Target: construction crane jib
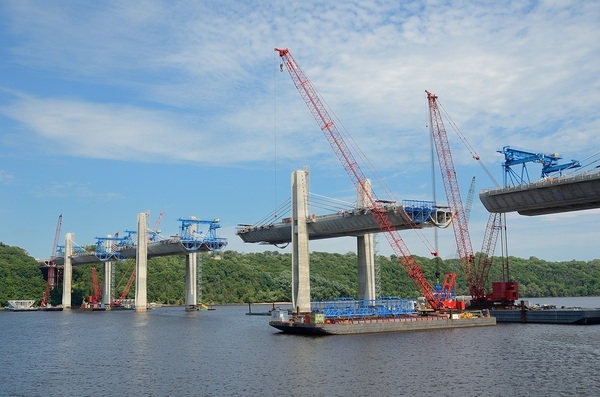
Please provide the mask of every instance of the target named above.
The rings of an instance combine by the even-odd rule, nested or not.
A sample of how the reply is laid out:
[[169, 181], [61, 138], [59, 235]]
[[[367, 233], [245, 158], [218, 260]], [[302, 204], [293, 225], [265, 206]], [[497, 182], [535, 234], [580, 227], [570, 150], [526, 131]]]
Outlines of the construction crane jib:
[[448, 139], [437, 102], [437, 96], [426, 90], [429, 107], [429, 121], [430, 129], [435, 145], [442, 178], [448, 203], [453, 214], [453, 226], [459, 258], [460, 263], [468, 283], [471, 296], [474, 296], [473, 286], [475, 285], [473, 278], [473, 274], [472, 269], [474, 261], [474, 254], [468, 227], [468, 223], [466, 213], [463, 206], [449, 143]]
[[[408, 250], [398, 231], [394, 229], [392, 224], [387, 215], [382, 209], [380, 202], [372, 191], [366, 188], [366, 178], [354, 156], [347, 146], [338, 127], [329, 114], [311, 82], [298, 65], [287, 48], [281, 49], [275, 48], [291, 77], [293, 82], [309, 110], [313, 116], [354, 185], [362, 191], [367, 193], [368, 202], [371, 208], [371, 213], [380, 230], [384, 233], [393, 250], [407, 273], [415, 283], [426, 300], [433, 309], [448, 309], [456, 307], [456, 301], [450, 298], [450, 292], [456, 285], [444, 285], [441, 293], [437, 293], [426, 279], [422, 270]], [[446, 277], [446, 280], [455, 282], [455, 277]]]

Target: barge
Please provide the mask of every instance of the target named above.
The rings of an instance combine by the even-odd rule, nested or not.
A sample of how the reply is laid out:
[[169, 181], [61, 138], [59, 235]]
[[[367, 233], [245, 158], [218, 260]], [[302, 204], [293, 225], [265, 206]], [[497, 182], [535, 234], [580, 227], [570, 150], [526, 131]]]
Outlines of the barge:
[[287, 318], [287, 313], [276, 309], [272, 314], [272, 319], [268, 324], [284, 333], [292, 334], [315, 335], [334, 335], [414, 331], [471, 327], [490, 326], [496, 325], [496, 318], [484, 312], [471, 312], [440, 314], [410, 314], [387, 317], [341, 318], [325, 318], [321, 313], [314, 313]]
[[553, 305], [548, 305], [529, 307], [522, 304], [520, 308], [490, 310], [491, 315], [496, 318], [498, 323], [521, 323], [554, 324], [591, 325], [600, 324], [600, 308], [561, 307], [557, 308]]
[[38, 309], [37, 308], [33, 306], [35, 302], [34, 300], [8, 300], [9, 306], [4, 309], [6, 310], [16, 312], [35, 311]]

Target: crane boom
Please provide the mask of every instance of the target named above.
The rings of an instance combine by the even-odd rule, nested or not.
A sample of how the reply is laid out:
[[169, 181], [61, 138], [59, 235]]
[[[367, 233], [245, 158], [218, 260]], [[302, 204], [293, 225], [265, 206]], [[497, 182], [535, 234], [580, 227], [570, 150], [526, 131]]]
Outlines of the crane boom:
[[135, 271], [135, 265], [134, 268], [123, 291], [118, 300], [118, 303], [122, 303], [122, 301], [126, 298], [133, 283], [135, 279], [136, 272]]
[[48, 303], [50, 299], [50, 293], [55, 283], [56, 272], [55, 261], [57, 253], [58, 247], [58, 242], [61, 230], [62, 224], [62, 214], [60, 214], [58, 218], [57, 225], [55, 230], [55, 234], [53, 243], [52, 252], [48, 265], [47, 282], [45, 291], [43, 295], [43, 298], [40, 304], [41, 307], [45, 307]]
[[430, 129], [435, 145], [441, 173], [444, 186], [449, 205], [454, 217], [453, 226], [459, 258], [460, 263], [468, 283], [471, 296], [474, 296], [473, 286], [474, 284], [472, 268], [474, 261], [474, 254], [469, 233], [467, 217], [462, 202], [451, 152], [446, 132], [437, 102], [437, 95], [426, 90], [429, 107], [429, 113]]
[[490, 213], [486, 228], [482, 245], [482, 249], [474, 272], [475, 276], [473, 282], [473, 298], [478, 299], [483, 299], [486, 295], [485, 290], [489, 272], [493, 262], [493, 255], [501, 225], [501, 213]]
[[90, 303], [100, 303], [101, 297], [100, 285], [99, 285], [95, 266], [93, 266], [92, 269], [92, 295], [90, 298]]
[[379, 228], [384, 234], [408, 275], [412, 279], [433, 309], [441, 309], [454, 303], [446, 300], [435, 294], [431, 284], [427, 280], [421, 268], [410, 253], [398, 231], [394, 229], [392, 224], [377, 198], [366, 185], [366, 178], [354, 156], [346, 144], [338, 127], [327, 111], [311, 82], [298, 65], [287, 48], [281, 49], [275, 48], [282, 60], [303, 100], [316, 121], [355, 187], [365, 193], [371, 206], [370, 211]]
[[476, 177], [474, 176], [473, 175], [472, 180], [469, 188], [465, 210], [465, 215], [468, 223], [469, 219], [472, 207], [475, 188], [475, 183]]

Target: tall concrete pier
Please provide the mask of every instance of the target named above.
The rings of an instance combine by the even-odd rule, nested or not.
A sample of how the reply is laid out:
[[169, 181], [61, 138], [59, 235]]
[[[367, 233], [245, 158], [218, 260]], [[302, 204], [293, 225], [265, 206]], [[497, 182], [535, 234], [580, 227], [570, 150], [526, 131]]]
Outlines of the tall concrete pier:
[[[102, 296], [102, 303], [108, 308], [110, 308], [111, 296], [113, 291], [111, 291], [112, 285], [111, 280], [113, 279], [112, 274], [112, 261], [108, 261], [104, 263], [103, 289]], [[107, 252], [112, 252], [112, 249], [110, 240], [105, 240], [105, 248]], [[113, 236], [109, 235], [106, 237], [110, 238]]]
[[[375, 275], [375, 265], [374, 238], [373, 234], [369, 233], [362, 236], [357, 236], [357, 257], [358, 261], [357, 265], [358, 285], [358, 300], [376, 300]], [[357, 196], [357, 208], [366, 208], [371, 207], [371, 200], [368, 198], [372, 195], [371, 187], [371, 183], [368, 179], [363, 182], [364, 189], [359, 185]]]
[[197, 279], [196, 281], [197, 273], [197, 252], [192, 252], [194, 253], [189, 253], [186, 257], [186, 263], [185, 286], [186, 293], [185, 296], [185, 306], [186, 310], [195, 310], [197, 303]]
[[63, 273], [63, 288], [62, 305], [64, 309], [71, 309], [72, 272], [72, 261], [74, 233], [66, 233], [65, 238], [64, 262]]
[[135, 311], [147, 311], [147, 248], [148, 244], [147, 231], [147, 224], [146, 213], [139, 213], [137, 220], [137, 239], [136, 262], [136, 280], [135, 303]]
[[309, 257], [308, 237], [306, 220], [308, 216], [308, 200], [307, 171], [297, 170], [292, 173], [291, 182], [292, 187], [291, 192], [292, 200], [292, 303], [294, 308], [301, 313], [308, 313], [311, 311], [310, 300], [310, 280]]

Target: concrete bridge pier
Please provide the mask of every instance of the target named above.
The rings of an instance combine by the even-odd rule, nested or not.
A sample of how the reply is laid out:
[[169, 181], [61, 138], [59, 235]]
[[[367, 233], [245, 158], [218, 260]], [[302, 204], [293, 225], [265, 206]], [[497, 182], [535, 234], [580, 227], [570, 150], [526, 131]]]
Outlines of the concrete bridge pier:
[[135, 302], [135, 311], [147, 311], [147, 249], [148, 244], [147, 231], [147, 217], [146, 213], [139, 213], [137, 221], [137, 239], [136, 262], [136, 279]]
[[71, 305], [72, 277], [72, 259], [73, 249], [74, 233], [66, 233], [65, 238], [64, 264], [63, 273], [63, 286], [62, 305], [64, 309], [71, 309]]
[[[110, 308], [111, 296], [111, 284], [110, 280], [112, 280], [112, 261], [108, 261], [104, 263], [103, 289], [102, 296], [102, 302], [108, 310]], [[112, 249], [110, 239], [105, 242], [105, 248], [107, 252], [112, 252]], [[107, 235], [108, 239], [112, 237], [111, 235]]]
[[102, 296], [102, 302], [108, 310], [110, 308], [111, 296], [111, 283], [110, 283], [112, 271], [112, 261], [108, 261], [104, 263], [103, 289]]
[[196, 310], [197, 298], [197, 279], [196, 281], [197, 273], [197, 252], [187, 254], [186, 260], [186, 273], [185, 278], [186, 292], [185, 309], [190, 311], [192, 310]]
[[310, 288], [309, 251], [307, 225], [306, 220], [308, 216], [308, 200], [307, 171], [297, 170], [292, 173], [292, 195], [292, 238], [292, 303], [294, 308], [301, 313], [310, 313], [311, 309]]
[[[373, 234], [366, 234], [362, 236], [357, 236], [357, 257], [358, 261], [357, 265], [358, 285], [358, 300], [376, 300], [375, 275], [375, 265], [374, 242]], [[367, 179], [358, 187], [357, 196], [357, 208], [364, 208], [372, 206], [370, 198], [372, 194], [371, 185], [371, 181]]]

